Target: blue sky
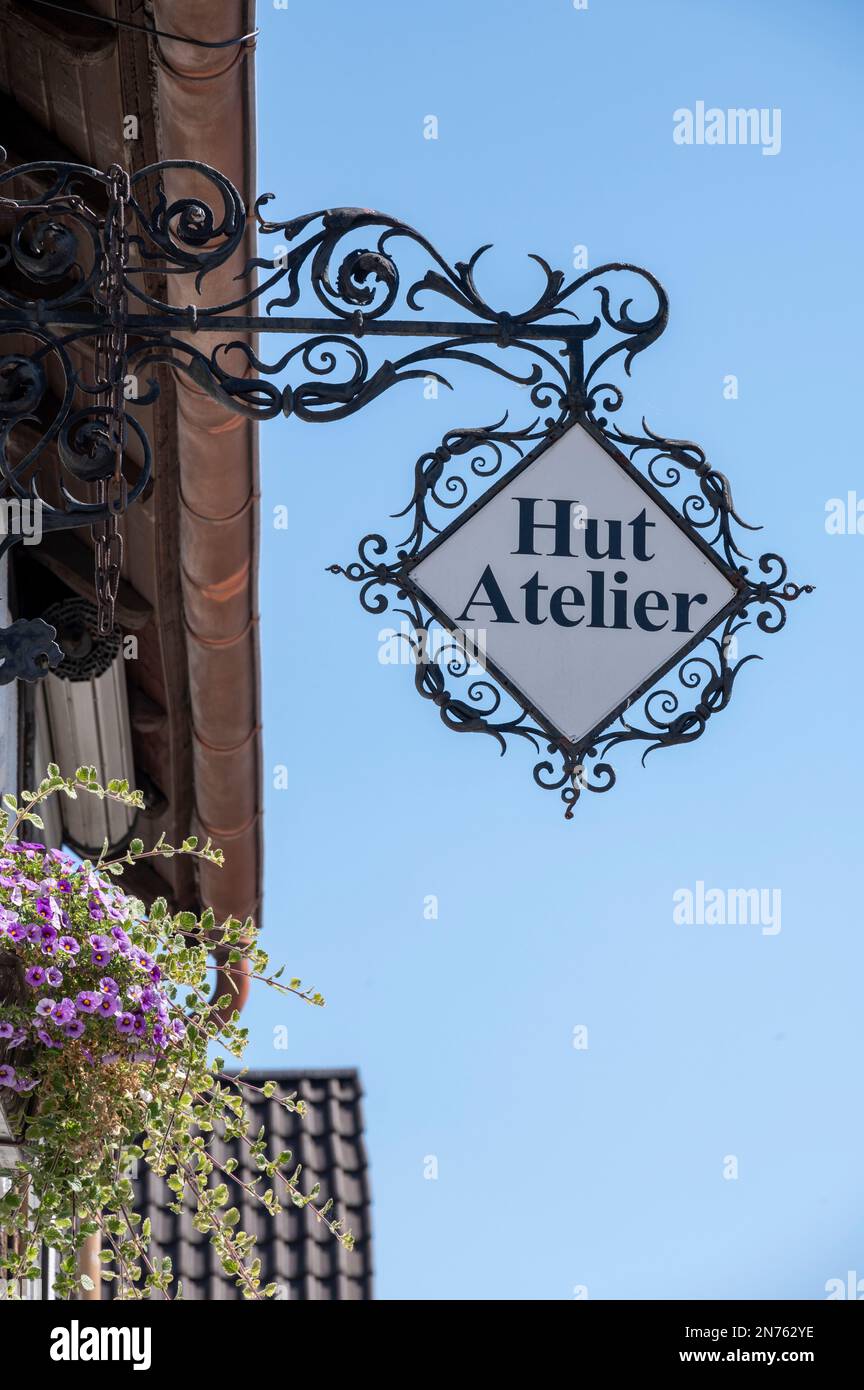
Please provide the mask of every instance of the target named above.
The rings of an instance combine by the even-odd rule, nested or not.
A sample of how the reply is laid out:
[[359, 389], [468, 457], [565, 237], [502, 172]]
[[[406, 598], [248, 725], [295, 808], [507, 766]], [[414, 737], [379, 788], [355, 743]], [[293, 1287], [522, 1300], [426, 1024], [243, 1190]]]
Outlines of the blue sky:
[[[454, 737], [415, 693], [409, 668], [379, 664], [379, 621], [361, 611], [354, 588], [325, 571], [409, 499], [415, 459], [454, 426], [490, 423], [503, 403], [527, 419], [525, 398], [467, 371], [434, 401], [408, 382], [342, 423], [273, 422], [262, 429], [262, 609], [267, 855], [264, 925], [270, 953], [327, 995], [326, 1011], [255, 995], [249, 1061], [264, 1067], [359, 1066], [365, 1085], [379, 1298], [570, 1299], [581, 1285], [591, 1298], [824, 1298], [826, 1281], [864, 1268], [860, 1190], [860, 783], [860, 581], [864, 536], [826, 534], [825, 503], [864, 486], [855, 419], [862, 303], [854, 266], [861, 226], [859, 102], [862, 14], [851, 0], [692, 3], [688, 0], [591, 0], [586, 12], [563, 0], [441, 0], [430, 6], [291, 1], [284, 11], [259, 4], [259, 188], [274, 191], [273, 218], [354, 203], [386, 210], [420, 228], [452, 263], [494, 241], [477, 279], [493, 303], [518, 309], [539, 286], [531, 250], [570, 273], [574, 245], [587, 246], [590, 265], [627, 259], [652, 269], [670, 293], [670, 327], [634, 365], [620, 421], [699, 441], [731, 480], [740, 514], [764, 525], [759, 547], [786, 555], [794, 578], [818, 585], [740, 677], [732, 704], [693, 747], [618, 759], [619, 784], [606, 796], [585, 796], [568, 824], [555, 797], [534, 788], [527, 751], [498, 756], [491, 740]], [[709, 886], [782, 890], [782, 931], [674, 924], [672, 894], [701, 880]], [[706, 106], [781, 108], [782, 150], [675, 145], [673, 111]], [[726, 375], [739, 377], [738, 400], [723, 398]], [[422, 138], [427, 115], [438, 116], [438, 140]], [[288, 507], [288, 529], [272, 527], [273, 508]], [[276, 1051], [273, 1030], [285, 1024], [290, 1048]], [[427, 895], [438, 896], [438, 920], [423, 918]], [[588, 1028], [588, 1049], [572, 1046], [579, 1025]], [[739, 1177], [722, 1176], [732, 1154]]]

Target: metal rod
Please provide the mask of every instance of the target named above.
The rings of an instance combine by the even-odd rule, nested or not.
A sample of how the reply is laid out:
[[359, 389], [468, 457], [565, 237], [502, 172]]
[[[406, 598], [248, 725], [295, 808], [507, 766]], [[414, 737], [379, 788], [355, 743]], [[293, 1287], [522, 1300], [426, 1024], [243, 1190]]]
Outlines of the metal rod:
[[[471, 338], [504, 346], [513, 340], [552, 340], [567, 343], [583, 341], [595, 335], [599, 325], [535, 323], [527, 324], [518, 321], [508, 324], [492, 322], [407, 320], [365, 318], [361, 313], [346, 319], [332, 318], [273, 316], [244, 317], [228, 315], [208, 316], [206, 312], [192, 310], [168, 316], [129, 314], [124, 321], [128, 333], [162, 334], [227, 332], [234, 334], [288, 334], [322, 336], [344, 335], [353, 337], [378, 336], [429, 338]], [[0, 329], [23, 328], [33, 324], [54, 329], [74, 331], [90, 328], [94, 333], [104, 330], [104, 315], [66, 310], [54, 313], [43, 302], [28, 313], [4, 312], [0, 318]]]

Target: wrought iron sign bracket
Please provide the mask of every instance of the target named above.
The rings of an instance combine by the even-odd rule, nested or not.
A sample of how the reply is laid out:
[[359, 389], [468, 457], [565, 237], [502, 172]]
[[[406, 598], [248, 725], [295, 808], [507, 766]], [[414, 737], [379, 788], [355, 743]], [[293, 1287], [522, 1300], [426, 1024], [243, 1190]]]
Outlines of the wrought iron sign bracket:
[[[283, 222], [265, 218], [268, 193], [251, 210], [258, 234], [279, 240], [271, 255], [249, 259], [235, 280], [256, 276], [253, 287], [220, 305], [200, 303], [207, 278], [240, 250], [251, 217], [234, 185], [216, 170], [194, 161], [165, 161], [131, 174], [117, 165], [104, 172], [76, 164], [34, 162], [0, 174], [0, 329], [10, 349], [0, 356], [0, 497], [7, 511], [38, 506], [43, 532], [90, 525], [95, 535], [97, 597], [103, 624], [110, 628], [122, 556], [118, 519], [143, 493], [151, 477], [151, 447], [134, 409], [154, 403], [160, 389], [147, 370], [165, 364], [230, 409], [258, 422], [283, 415], [315, 423], [345, 419], [403, 381], [431, 377], [448, 387], [447, 369], [471, 365], [524, 389], [536, 418], [519, 428], [508, 421], [451, 431], [415, 464], [413, 495], [398, 516], [410, 517], [411, 532], [393, 547], [378, 533], [363, 538], [357, 562], [332, 568], [358, 584], [364, 608], [379, 615], [395, 596], [420, 645], [435, 617], [411, 583], [411, 567], [455, 511], [484, 503], [471, 490], [498, 475], [505, 462], [533, 457], [578, 423], [590, 431], [663, 500], [689, 477], [697, 487], [677, 508], [677, 521], [698, 544], [716, 550], [735, 590], [735, 602], [699, 640], [713, 645], [715, 660], [688, 655], [678, 674], [684, 690], [702, 690], [690, 709], [669, 691], [653, 691], [638, 724], [632, 715], [636, 694], [604, 725], [574, 745], [493, 668], [477, 679], [470, 661], [418, 663], [415, 684], [449, 728], [491, 734], [503, 752], [510, 738], [547, 750], [533, 771], [538, 784], [559, 789], [569, 815], [582, 789], [607, 790], [616, 778], [606, 756], [624, 742], [639, 741], [653, 748], [693, 741], [728, 700], [740, 662], [729, 659], [730, 646], [753, 609], [762, 632], [775, 632], [785, 623], [785, 605], [805, 590], [788, 580], [785, 561], [770, 552], [759, 557], [754, 577], [733, 533], [738, 518], [727, 481], [696, 444], [652, 432], [627, 433], [610, 422], [624, 403], [620, 386], [606, 377], [606, 365], [620, 359], [628, 376], [635, 358], [660, 336], [669, 320], [667, 295], [653, 274], [635, 265], [611, 262], [568, 279], [537, 255], [541, 292], [517, 313], [494, 309], [477, 288], [476, 268], [488, 246], [451, 265], [420, 232], [392, 217], [363, 208], [325, 209]], [[36, 678], [57, 662], [52, 632], [37, 621], [0, 631], [0, 680]], [[257, 334], [300, 338], [273, 362], [262, 359], [254, 346]], [[365, 342], [417, 339], [417, 346], [372, 364]], [[396, 249], [427, 264], [404, 288]], [[428, 318], [429, 302], [447, 302], [456, 318]], [[446, 684], [468, 671], [470, 685], [463, 701]], [[15, 181], [39, 192], [28, 198], [5, 196]], [[136, 436], [137, 467], [130, 477], [128, 432]], [[150, 292], [154, 277], [175, 292], [161, 299]], [[124, 396], [129, 379], [147, 383], [132, 401]], [[8, 524], [0, 555], [20, 538]], [[318, 305], [324, 313], [292, 314], [301, 303]], [[505, 695], [518, 703], [512, 718], [501, 712]], [[357, 241], [368, 232], [376, 237], [373, 250]]]

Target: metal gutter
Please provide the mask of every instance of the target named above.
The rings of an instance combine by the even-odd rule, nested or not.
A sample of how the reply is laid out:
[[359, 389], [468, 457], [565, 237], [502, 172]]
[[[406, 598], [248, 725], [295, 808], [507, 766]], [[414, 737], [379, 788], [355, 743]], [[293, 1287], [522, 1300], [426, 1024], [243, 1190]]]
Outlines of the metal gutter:
[[[227, 871], [203, 865], [199, 880], [200, 896], [221, 917], [259, 915], [262, 889], [262, 786], [257, 578], [259, 533], [257, 428], [254, 422], [229, 412], [183, 377], [177, 383], [177, 442], [180, 478], [180, 552], [192, 721], [196, 828], [226, 850]], [[155, 46], [161, 157], [205, 162], [225, 172], [251, 208], [256, 185], [254, 49], [250, 43], [214, 51], [163, 38]], [[220, 40], [247, 33], [256, 26], [253, 0], [231, 0], [214, 7], [211, 0], [160, 0], [153, 6], [156, 26], [186, 38]], [[254, 222], [238, 255], [205, 279], [202, 302], [222, 302], [249, 287], [234, 278], [255, 251]], [[167, 197], [207, 194], [207, 186], [184, 169]], [[168, 291], [177, 305], [195, 304], [194, 287], [184, 283], [185, 277], [168, 277]], [[205, 352], [216, 343], [197, 333], [196, 346]], [[248, 368], [235, 359], [233, 366], [238, 374]]]

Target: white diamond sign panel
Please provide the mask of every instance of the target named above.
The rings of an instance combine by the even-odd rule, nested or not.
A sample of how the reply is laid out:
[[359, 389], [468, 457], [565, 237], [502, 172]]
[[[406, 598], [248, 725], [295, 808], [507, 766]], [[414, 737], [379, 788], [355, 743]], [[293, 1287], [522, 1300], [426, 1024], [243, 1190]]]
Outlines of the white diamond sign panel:
[[407, 569], [418, 596], [447, 626], [464, 632], [492, 671], [503, 678], [516, 696], [574, 744], [600, 728], [636, 693], [643, 690], [717, 621], [738, 594], [719, 558], [662, 503], [626, 462], [578, 423], [504, 477], [425, 549]]

